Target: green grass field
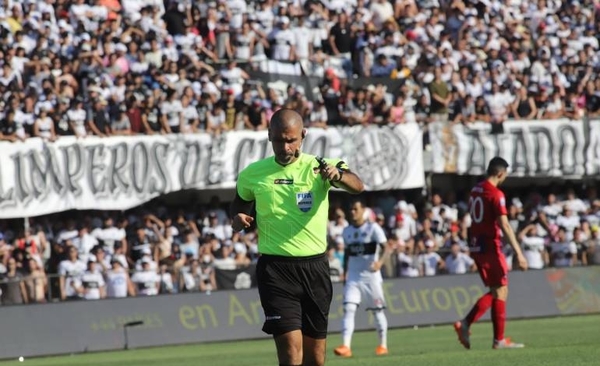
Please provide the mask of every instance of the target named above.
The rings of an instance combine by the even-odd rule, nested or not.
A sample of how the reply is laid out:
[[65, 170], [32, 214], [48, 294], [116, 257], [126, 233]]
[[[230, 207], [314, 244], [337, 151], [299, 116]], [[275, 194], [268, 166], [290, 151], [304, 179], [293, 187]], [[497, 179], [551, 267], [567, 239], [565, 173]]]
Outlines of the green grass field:
[[[546, 319], [511, 321], [507, 324], [507, 334], [517, 341], [525, 343], [527, 348], [511, 350], [491, 350], [491, 323], [476, 324], [472, 328], [472, 349], [468, 351], [462, 348], [456, 339], [453, 329], [449, 326], [391, 330], [389, 334], [390, 356], [375, 357], [376, 335], [374, 331], [356, 333], [353, 342], [353, 357], [349, 359], [339, 359], [333, 355], [332, 350], [340, 341], [339, 333], [329, 337], [327, 365], [350, 366], [360, 365], [375, 366], [446, 366], [585, 366], [600, 365], [600, 315]], [[59, 366], [150, 366], [154, 365], [169, 366], [195, 366], [199, 365], [232, 366], [246, 366], [277, 365], [273, 342], [266, 340], [195, 345], [76, 355], [71, 356], [27, 359], [22, 363], [15, 360], [0, 362], [0, 366], [20, 365]]]

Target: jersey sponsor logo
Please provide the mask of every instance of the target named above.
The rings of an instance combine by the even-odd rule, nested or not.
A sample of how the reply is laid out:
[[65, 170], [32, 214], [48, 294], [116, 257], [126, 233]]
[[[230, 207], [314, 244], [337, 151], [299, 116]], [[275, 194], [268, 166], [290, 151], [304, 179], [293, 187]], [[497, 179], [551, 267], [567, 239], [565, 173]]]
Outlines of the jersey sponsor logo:
[[277, 320], [281, 319], [281, 316], [266, 316], [265, 319], [267, 321]]
[[279, 185], [292, 185], [294, 184], [294, 180], [292, 179], [275, 179], [274, 182], [274, 184]]
[[310, 211], [313, 205], [313, 196], [312, 192], [308, 191], [310, 192], [302, 192], [296, 193], [296, 200], [298, 208], [303, 212], [307, 212]]

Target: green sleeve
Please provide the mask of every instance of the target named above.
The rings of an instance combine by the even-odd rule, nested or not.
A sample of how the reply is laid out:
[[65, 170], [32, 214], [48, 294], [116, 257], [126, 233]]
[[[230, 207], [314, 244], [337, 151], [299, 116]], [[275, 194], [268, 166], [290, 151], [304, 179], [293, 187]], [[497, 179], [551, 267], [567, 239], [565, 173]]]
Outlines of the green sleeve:
[[350, 170], [347, 164], [343, 160], [339, 159], [324, 159], [328, 162], [327, 163], [332, 165], [338, 168], [339, 169], [347, 171]]
[[239, 174], [236, 187], [237, 193], [244, 201], [254, 201], [255, 199], [254, 193], [252, 189], [252, 185], [245, 170]]

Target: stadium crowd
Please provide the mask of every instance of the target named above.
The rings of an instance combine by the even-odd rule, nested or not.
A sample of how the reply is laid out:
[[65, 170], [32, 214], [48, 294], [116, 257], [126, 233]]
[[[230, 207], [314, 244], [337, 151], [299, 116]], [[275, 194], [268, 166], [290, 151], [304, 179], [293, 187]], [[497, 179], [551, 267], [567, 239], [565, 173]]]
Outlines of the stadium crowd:
[[[433, 121], [469, 123], [479, 119], [500, 126], [507, 118], [530, 119], [580, 118], [586, 113], [593, 117], [600, 115], [600, 54], [598, 38], [600, 3], [592, 0], [465, 0], [327, 0], [257, 0], [182, 1], [162, 0], [0, 0], [0, 140], [19, 141], [34, 135], [51, 141], [64, 135], [88, 136], [207, 132], [216, 134], [235, 129], [264, 129], [271, 114], [282, 106], [297, 109], [305, 116], [307, 125], [321, 127], [338, 124], [390, 124], [417, 122], [424, 126]], [[303, 75], [320, 78], [319, 92], [312, 93], [293, 83], [283, 88], [250, 76], [255, 70], [268, 70], [273, 63], [299, 65]], [[354, 76], [372, 79], [362, 87], [353, 87]], [[392, 88], [388, 86], [390, 80], [400, 81]]]
[[[251, 265], [257, 261], [257, 234], [252, 230], [233, 235], [224, 207], [215, 196], [208, 205], [174, 210], [153, 204], [125, 212], [70, 212], [30, 219], [30, 226], [26, 231], [10, 225], [8, 221], [0, 221], [0, 291], [3, 304], [39, 303], [49, 301], [135, 296], [150, 296], [169, 293], [217, 290], [216, 272]], [[413, 277], [474, 272], [476, 268], [468, 254], [466, 235], [470, 220], [465, 201], [453, 194], [443, 197], [436, 193], [429, 202], [408, 203], [400, 193], [380, 193], [366, 196], [369, 219], [383, 226], [389, 239], [386, 249], [392, 254], [382, 270], [385, 277]], [[588, 188], [580, 199], [571, 188], [563, 197], [550, 193], [543, 198], [538, 192], [509, 200], [509, 215], [531, 269], [578, 266], [600, 264], [600, 201], [594, 188]], [[343, 281], [344, 242], [341, 238], [342, 229], [348, 224], [342, 200], [334, 197], [332, 201], [329, 230], [329, 257], [332, 281]], [[510, 263], [511, 253], [506, 251]]]

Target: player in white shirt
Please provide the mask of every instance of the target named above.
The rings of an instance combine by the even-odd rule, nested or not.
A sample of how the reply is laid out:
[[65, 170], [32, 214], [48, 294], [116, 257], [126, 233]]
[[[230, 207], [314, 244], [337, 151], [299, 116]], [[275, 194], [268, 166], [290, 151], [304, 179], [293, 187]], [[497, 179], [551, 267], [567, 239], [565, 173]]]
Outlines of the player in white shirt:
[[472, 272], [476, 270], [476, 266], [474, 260], [470, 256], [466, 254], [461, 252], [461, 245], [457, 242], [453, 242], [451, 246], [451, 254], [448, 255], [445, 260], [445, 268], [449, 274], [464, 274], [470, 271]]
[[137, 287], [137, 291], [138, 295], [143, 296], [154, 296], [158, 294], [159, 287], [159, 283], [160, 279], [156, 271], [150, 269], [150, 261], [144, 258], [143, 263], [143, 269], [141, 272], [137, 272], [132, 276], [131, 280]]
[[352, 225], [346, 227], [343, 232], [343, 237], [346, 247], [344, 265], [345, 280], [344, 295], [344, 315], [342, 325], [343, 344], [334, 350], [335, 355], [346, 357], [351, 357], [351, 342], [355, 324], [355, 315], [363, 297], [367, 303], [366, 310], [373, 311], [380, 344], [376, 349], [376, 355], [383, 355], [388, 353], [387, 346], [387, 319], [384, 312], [385, 302], [383, 291], [383, 280], [380, 270], [387, 254], [384, 250], [387, 239], [383, 230], [378, 224], [365, 219], [365, 206], [361, 200], [354, 200], [351, 206], [351, 217]]
[[78, 260], [78, 252], [76, 248], [71, 246], [68, 253], [68, 259], [60, 262], [58, 270], [60, 277], [61, 300], [72, 299], [76, 299], [80, 298], [81, 286], [81, 278], [86, 268], [86, 264]]
[[521, 231], [519, 238], [524, 255], [528, 263], [528, 268], [533, 269], [543, 269], [549, 261], [548, 253], [545, 246], [545, 239], [538, 234], [538, 229], [537, 224], [530, 224]]
[[102, 275], [96, 268], [96, 263], [94, 257], [90, 257], [89, 261], [88, 259], [87, 270], [83, 274], [81, 279], [83, 290], [83, 298], [87, 300], [98, 300], [104, 298], [106, 295], [106, 291], [104, 279]]
[[438, 273], [438, 269], [442, 270], [445, 266], [445, 264], [441, 257], [435, 250], [435, 245], [432, 239], [425, 241], [426, 252], [419, 255], [418, 259], [420, 272], [420, 276], [434, 276]]
[[111, 261], [112, 269], [108, 271], [105, 275], [106, 282], [107, 286], [107, 297], [112, 298], [123, 298], [128, 296], [128, 293], [131, 296], [135, 296], [135, 291], [132, 283], [126, 269], [123, 266], [119, 259], [114, 259]]

